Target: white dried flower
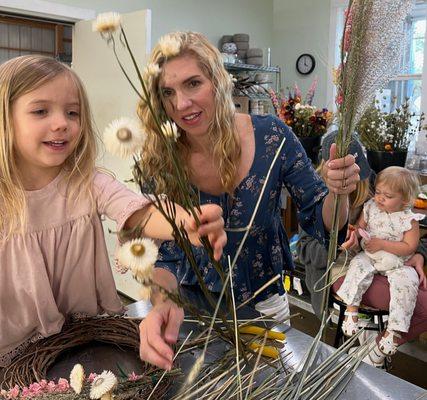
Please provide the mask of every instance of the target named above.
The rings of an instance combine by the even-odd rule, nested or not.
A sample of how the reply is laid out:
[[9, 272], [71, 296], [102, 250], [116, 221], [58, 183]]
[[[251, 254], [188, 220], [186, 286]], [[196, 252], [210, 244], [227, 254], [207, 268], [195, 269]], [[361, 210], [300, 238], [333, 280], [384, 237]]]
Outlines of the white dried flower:
[[153, 240], [145, 238], [139, 238], [126, 242], [120, 246], [117, 252], [117, 259], [120, 265], [122, 265], [130, 269], [137, 280], [143, 283], [146, 278], [150, 278], [158, 255], [158, 248]]
[[117, 384], [117, 379], [115, 375], [110, 371], [104, 370], [101, 375], [96, 376], [91, 385], [90, 394], [90, 399], [99, 399], [101, 398], [106, 399], [111, 398], [111, 393]]
[[180, 135], [178, 131], [177, 125], [173, 122], [168, 121], [162, 124], [162, 131], [165, 136], [174, 140], [175, 142], [179, 137]]
[[145, 68], [145, 74], [151, 77], [156, 77], [160, 74], [161, 70], [158, 64], [156, 63], [149, 63]]
[[120, 118], [120, 119], [112, 121], [106, 128], [103, 135], [104, 143], [108, 151], [114, 155], [124, 158], [128, 157], [140, 150], [145, 140], [145, 134], [141, 128], [138, 120], [129, 118]]
[[160, 48], [161, 53], [167, 58], [172, 57], [173, 57], [179, 54], [181, 45], [180, 41], [170, 35], [166, 35], [162, 37], [161, 37], [158, 43]]
[[92, 25], [92, 29], [94, 32], [98, 32], [102, 34], [111, 33], [115, 32], [120, 28], [121, 22], [121, 17], [119, 13], [113, 12], [103, 13], [99, 14], [95, 20]]
[[80, 364], [76, 364], [71, 371], [69, 380], [71, 388], [73, 389], [75, 393], [80, 394], [82, 390], [85, 378], [85, 374], [83, 366]]

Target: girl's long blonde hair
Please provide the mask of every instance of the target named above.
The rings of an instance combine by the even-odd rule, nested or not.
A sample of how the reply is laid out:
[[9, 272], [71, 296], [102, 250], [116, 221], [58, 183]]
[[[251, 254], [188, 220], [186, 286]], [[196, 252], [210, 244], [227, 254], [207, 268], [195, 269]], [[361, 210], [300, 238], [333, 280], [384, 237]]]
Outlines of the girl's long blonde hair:
[[[148, 72], [144, 74], [153, 107], [159, 115], [162, 121], [166, 121], [167, 117], [160, 87], [160, 82], [162, 75], [162, 68], [167, 61], [180, 56], [189, 55], [195, 58], [201, 70], [211, 81], [214, 88], [214, 96], [215, 112], [208, 131], [208, 135], [212, 144], [214, 160], [218, 166], [219, 174], [224, 190], [229, 193], [233, 192], [237, 174], [237, 166], [240, 160], [241, 152], [241, 146], [234, 120], [235, 109], [232, 97], [233, 84], [230, 76], [224, 67], [220, 53], [203, 35], [193, 32], [175, 32], [167, 35], [155, 46], [150, 56], [149, 65], [156, 64], [160, 69], [160, 73], [154, 76]], [[166, 150], [156, 131], [156, 124], [148, 106], [144, 101], [140, 101], [138, 108], [138, 114], [147, 133], [147, 139], [144, 145], [141, 162], [141, 168], [146, 176], [154, 177], [156, 182], [156, 190], [160, 193], [166, 193], [171, 196], [178, 194], [178, 188], [175, 182], [168, 179], [167, 184], [165, 177], [173, 175], [173, 166], [171, 160], [165, 156]], [[187, 177], [192, 176], [188, 166], [189, 146], [185, 132], [178, 128], [180, 135], [177, 141], [178, 154], [184, 164]], [[164, 53], [165, 44], [169, 42], [179, 46], [179, 51], [172, 56], [167, 57]]]
[[14, 130], [12, 112], [14, 102], [20, 97], [40, 87], [62, 74], [69, 76], [75, 84], [78, 92], [80, 109], [80, 134], [75, 149], [64, 164], [65, 180], [70, 183], [69, 197], [77, 201], [82, 196], [89, 196], [93, 209], [92, 184], [96, 153], [96, 137], [93, 130], [88, 99], [83, 84], [76, 74], [67, 66], [52, 58], [39, 55], [28, 55], [11, 59], [0, 66], [0, 238], [3, 242], [8, 240], [15, 233], [22, 233], [25, 229], [27, 218], [27, 211], [25, 193], [15, 159], [14, 138]]

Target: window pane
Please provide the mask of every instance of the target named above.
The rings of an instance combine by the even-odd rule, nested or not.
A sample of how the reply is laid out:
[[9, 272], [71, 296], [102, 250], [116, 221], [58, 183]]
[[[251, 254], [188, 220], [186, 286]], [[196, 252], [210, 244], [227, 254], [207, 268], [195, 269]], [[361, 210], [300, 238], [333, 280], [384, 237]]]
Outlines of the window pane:
[[421, 74], [423, 69], [424, 55], [424, 46], [426, 23], [426, 19], [419, 19], [414, 21], [413, 27], [413, 31], [411, 51], [411, 63], [409, 73], [414, 74]]
[[383, 100], [381, 100], [383, 111], [388, 112], [392, 112], [395, 108], [400, 106], [404, 102], [406, 98], [410, 98], [411, 111], [419, 115], [421, 112], [421, 86], [422, 82], [421, 79], [409, 79], [407, 80], [395, 80], [391, 81], [386, 89], [376, 95], [378, 100], [381, 96]]

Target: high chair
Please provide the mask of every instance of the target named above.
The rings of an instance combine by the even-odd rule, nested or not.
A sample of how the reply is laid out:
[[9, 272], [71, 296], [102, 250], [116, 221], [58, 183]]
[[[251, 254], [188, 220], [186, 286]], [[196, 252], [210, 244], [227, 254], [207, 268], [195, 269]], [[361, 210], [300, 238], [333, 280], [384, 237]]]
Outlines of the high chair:
[[[384, 317], [389, 315], [388, 310], [382, 310], [363, 305], [359, 305], [359, 313], [367, 315], [373, 320], [374, 326], [367, 326], [362, 329], [370, 331], [384, 332], [386, 322], [384, 321]], [[344, 340], [345, 336], [342, 330], [342, 326], [344, 319], [344, 313], [347, 307], [345, 303], [335, 293], [331, 293], [330, 300], [330, 305], [332, 306], [337, 305], [339, 308], [339, 314], [336, 333], [334, 343], [334, 347], [337, 348], [341, 345]], [[384, 367], [387, 372], [390, 368], [390, 361], [386, 356], [384, 363]]]

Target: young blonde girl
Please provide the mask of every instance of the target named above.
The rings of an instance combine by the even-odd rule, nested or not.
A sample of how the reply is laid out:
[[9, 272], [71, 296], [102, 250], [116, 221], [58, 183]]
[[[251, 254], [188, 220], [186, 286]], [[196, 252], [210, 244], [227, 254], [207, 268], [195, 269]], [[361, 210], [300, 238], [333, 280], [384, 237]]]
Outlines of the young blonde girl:
[[[117, 222], [117, 229], [130, 229], [144, 221], [148, 221], [143, 230], [143, 235], [163, 239], [172, 239], [171, 228], [151, 204], [142, 196], [137, 195], [110, 176], [95, 170], [96, 143], [87, 96], [80, 80], [71, 69], [51, 58], [34, 55], [15, 58], [0, 66], [0, 367], [8, 364], [30, 342], [59, 332], [67, 316], [76, 313], [95, 315], [100, 312], [121, 313], [122, 306], [116, 292], [106, 248], [100, 216], [105, 215]], [[202, 210], [201, 220], [206, 222], [197, 229], [194, 220], [178, 207], [178, 218], [184, 223], [193, 242], [197, 244], [199, 235], [208, 235], [219, 259], [225, 239], [220, 208], [211, 206]]]
[[387, 331], [378, 343], [377, 358], [382, 358], [382, 354], [390, 355], [395, 353], [397, 349], [397, 342], [401, 332], [408, 332], [414, 308], [417, 300], [419, 281], [416, 270], [411, 267], [404, 266], [404, 262], [410, 258], [416, 251], [419, 241], [419, 220], [423, 219], [424, 215], [411, 212], [411, 205], [417, 194], [419, 184], [418, 177], [412, 172], [404, 168], [395, 166], [387, 168], [379, 173], [376, 179], [374, 198], [370, 200], [364, 205], [363, 212], [358, 222], [358, 233], [363, 251], [359, 253], [351, 260], [348, 271], [342, 285], [337, 293], [347, 305], [346, 318], [343, 324], [343, 331], [349, 337], [357, 331], [357, 311], [363, 295], [371, 284], [375, 274], [382, 274], [387, 276], [390, 286], [390, 299], [389, 315]]

